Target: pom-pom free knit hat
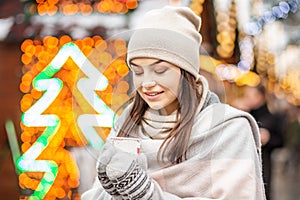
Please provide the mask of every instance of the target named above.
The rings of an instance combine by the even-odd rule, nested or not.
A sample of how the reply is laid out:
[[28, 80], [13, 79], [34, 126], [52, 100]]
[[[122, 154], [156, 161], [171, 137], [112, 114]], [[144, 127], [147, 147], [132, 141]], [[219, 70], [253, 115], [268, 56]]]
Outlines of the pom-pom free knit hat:
[[147, 12], [137, 28], [132, 35], [129, 41], [127, 57], [127, 63], [130, 67], [130, 61], [135, 58], [154, 58], [163, 60], [171, 63], [189, 72], [197, 79], [199, 75], [199, 51], [202, 39], [201, 34], [199, 33], [201, 25], [201, 19], [189, 7], [166, 6], [161, 9], [155, 9]]

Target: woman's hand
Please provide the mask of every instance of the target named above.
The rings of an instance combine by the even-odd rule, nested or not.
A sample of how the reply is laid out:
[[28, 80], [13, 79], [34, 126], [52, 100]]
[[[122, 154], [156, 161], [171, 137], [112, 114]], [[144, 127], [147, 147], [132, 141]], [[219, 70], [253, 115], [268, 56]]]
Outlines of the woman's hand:
[[109, 141], [107, 141], [100, 153], [97, 166], [98, 174], [99, 179], [104, 189], [110, 194], [115, 197], [121, 196], [126, 199], [149, 199], [152, 194], [154, 186], [150, 178], [145, 171], [147, 167], [147, 160], [144, 154], [134, 154], [125, 152], [121, 150], [116, 147]]
[[100, 155], [97, 162], [97, 170], [98, 178], [102, 186], [106, 191], [106, 192], [117, 199], [123, 199], [117, 197], [120, 196], [120, 195], [108, 177], [106, 171], [107, 164], [109, 163], [112, 157], [116, 152], [116, 151], [111, 142], [112, 141], [107, 141], [104, 146], [101, 150], [99, 155]]

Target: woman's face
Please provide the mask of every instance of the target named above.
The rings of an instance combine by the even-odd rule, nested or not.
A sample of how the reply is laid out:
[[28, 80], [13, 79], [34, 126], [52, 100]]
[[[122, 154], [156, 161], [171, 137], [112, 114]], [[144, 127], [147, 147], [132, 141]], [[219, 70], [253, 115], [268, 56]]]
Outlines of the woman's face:
[[137, 90], [139, 94], [146, 102], [150, 108], [158, 110], [163, 114], [170, 114], [178, 108], [178, 102], [177, 98], [179, 93], [179, 85], [181, 82], [181, 75], [180, 68], [168, 62], [156, 59], [148, 58], [136, 58], [131, 60], [130, 64], [133, 71], [133, 80], [134, 86]]

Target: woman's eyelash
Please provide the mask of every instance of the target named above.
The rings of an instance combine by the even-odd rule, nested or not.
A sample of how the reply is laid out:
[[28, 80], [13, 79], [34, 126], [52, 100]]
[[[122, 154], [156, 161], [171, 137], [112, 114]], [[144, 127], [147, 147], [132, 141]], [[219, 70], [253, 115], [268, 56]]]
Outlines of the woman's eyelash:
[[[158, 74], [162, 74], [166, 72], [168, 69], [169, 68], [165, 69], [158, 69], [153, 71]], [[133, 70], [134, 74], [138, 76], [143, 74], [143, 72], [141, 72]]]
[[155, 72], [159, 74], [161, 74], [167, 71], [169, 69], [164, 69], [162, 70], [156, 70]]
[[134, 72], [135, 75], [142, 75], [144, 73], [142, 72]]

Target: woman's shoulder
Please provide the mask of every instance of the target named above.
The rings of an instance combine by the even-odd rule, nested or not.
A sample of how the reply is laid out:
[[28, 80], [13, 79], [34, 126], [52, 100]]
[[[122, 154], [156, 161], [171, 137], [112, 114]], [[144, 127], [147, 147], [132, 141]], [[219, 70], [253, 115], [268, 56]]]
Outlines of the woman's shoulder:
[[252, 115], [246, 112], [235, 108], [227, 104], [221, 103], [216, 103], [218, 104], [214, 104], [210, 105], [206, 108], [196, 115], [194, 125], [194, 131], [198, 132], [202, 132], [207, 131], [219, 126], [224, 126], [224, 124], [231, 125], [231, 126], [235, 125], [240, 126], [242, 122], [242, 124], [249, 127], [255, 135], [256, 135], [258, 131], [258, 127], [257, 123], [253, 117], [252, 116]]
[[196, 115], [196, 119], [202, 119], [200, 120], [206, 119], [211, 120], [215, 122], [221, 122], [225, 120], [228, 120], [236, 118], [244, 117], [251, 121], [255, 121], [251, 114], [233, 107], [228, 104], [222, 103], [216, 103], [208, 106], [203, 110]]
[[[222, 128], [231, 127], [242, 127], [251, 131], [256, 142], [256, 145], [259, 146], [259, 131], [257, 123], [251, 114], [241, 110], [235, 108], [227, 104], [220, 103], [210, 105], [205, 109], [198, 113], [195, 119], [194, 134], [201, 133], [215, 129], [217, 127], [224, 127]], [[226, 124], [226, 126], [223, 125]]]

